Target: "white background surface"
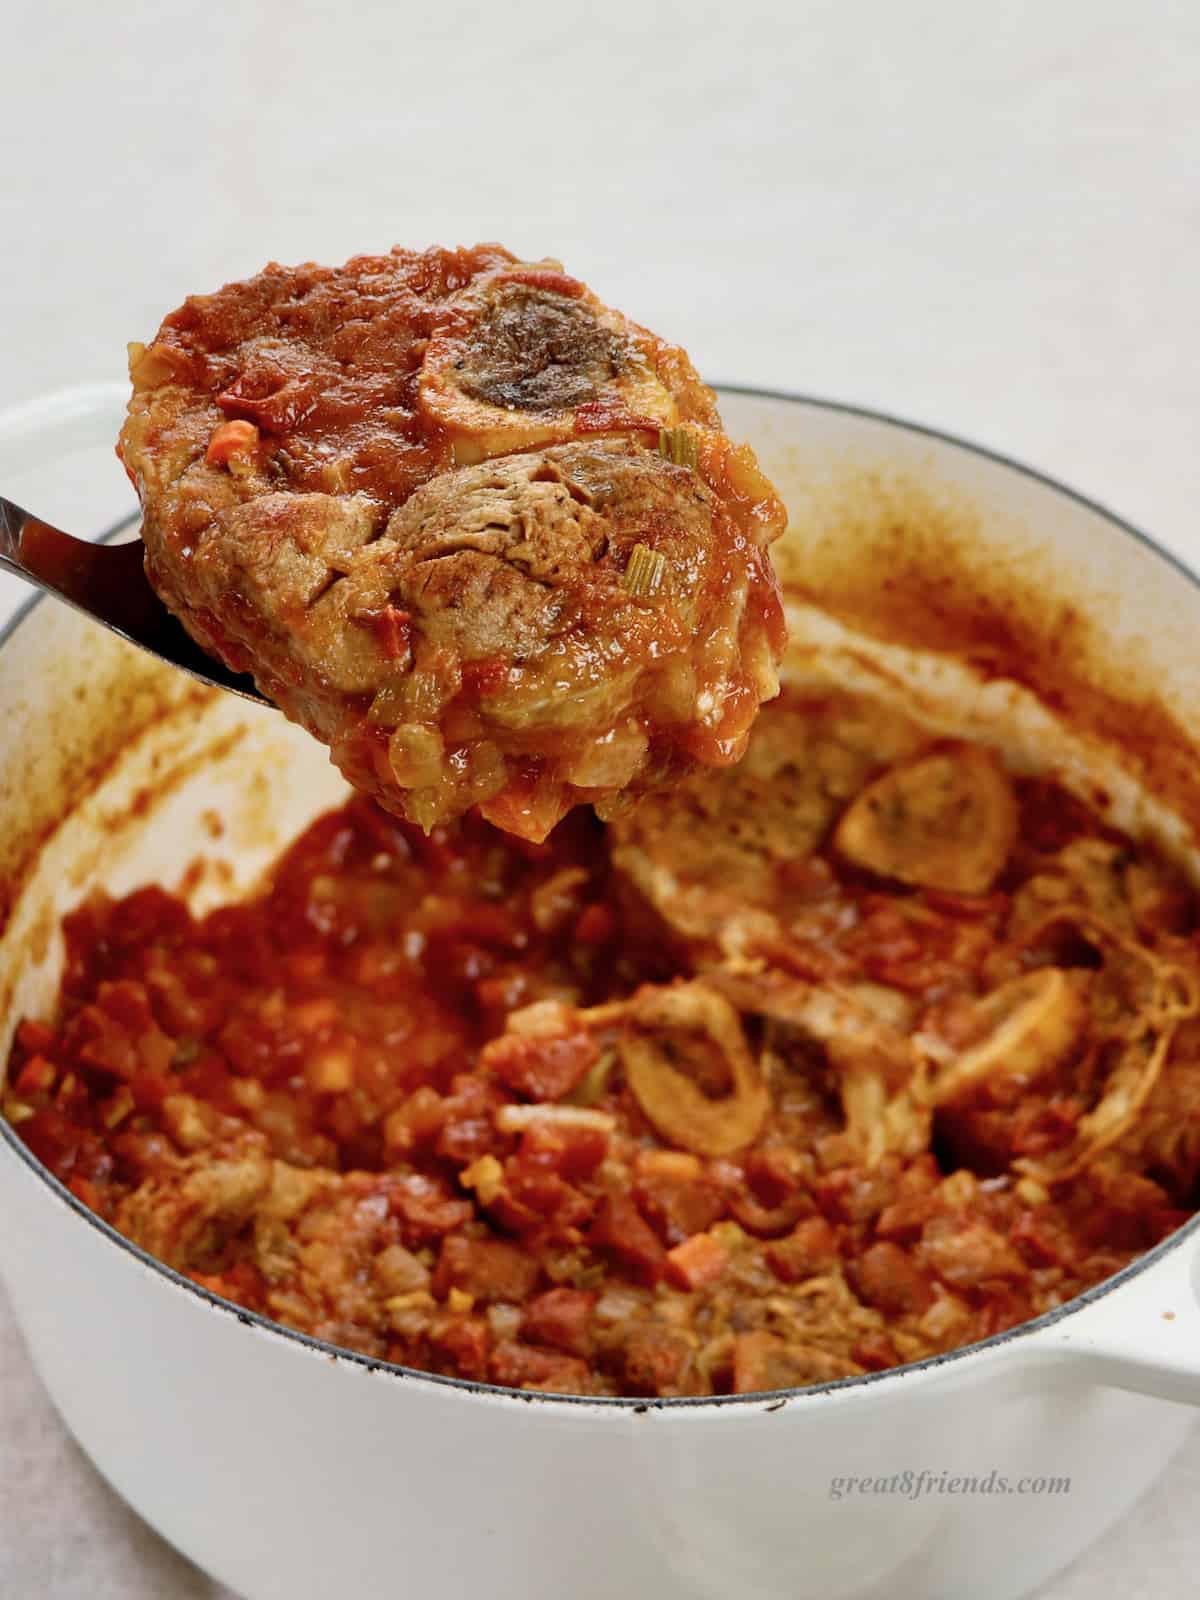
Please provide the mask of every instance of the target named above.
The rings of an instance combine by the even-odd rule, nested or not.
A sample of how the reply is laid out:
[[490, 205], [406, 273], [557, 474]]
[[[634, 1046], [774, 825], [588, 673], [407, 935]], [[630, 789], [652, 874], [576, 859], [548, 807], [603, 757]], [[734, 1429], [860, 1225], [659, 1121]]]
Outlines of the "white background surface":
[[[124, 342], [147, 337], [183, 295], [259, 269], [268, 258], [337, 260], [357, 251], [496, 237], [524, 255], [556, 254], [611, 302], [688, 348], [707, 377], [804, 391], [874, 406], [958, 432], [1051, 471], [1200, 561], [1200, 7], [1193, 1], [826, 0], [775, 8], [762, 0], [465, 5], [460, 0], [322, 5], [269, 0], [232, 7], [124, 0], [121, 6], [10, 2], [4, 8], [0, 405], [24, 401], [56, 386], [122, 377]], [[218, 1591], [146, 1531], [91, 1472], [50, 1413], [0, 1299], [0, 1597], [4, 1600], [216, 1600]], [[1200, 1551], [1200, 1437], [1128, 1522], [1047, 1591], [1043, 1600], [1190, 1598]], [[20, 489], [51, 516], [80, 512], [52, 473]], [[94, 488], [95, 524], [106, 522], [126, 493], [115, 460]]]

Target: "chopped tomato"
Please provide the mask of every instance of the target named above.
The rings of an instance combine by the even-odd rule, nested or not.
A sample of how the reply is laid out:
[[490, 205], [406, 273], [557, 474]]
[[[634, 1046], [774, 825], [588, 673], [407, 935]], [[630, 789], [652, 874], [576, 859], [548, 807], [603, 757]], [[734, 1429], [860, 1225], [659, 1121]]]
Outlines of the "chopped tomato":
[[574, 1356], [587, 1357], [591, 1344], [591, 1325], [596, 1296], [592, 1292], [567, 1288], [555, 1288], [540, 1295], [529, 1302], [521, 1324], [522, 1337], [533, 1344], [551, 1346]]
[[801, 1282], [832, 1266], [838, 1258], [837, 1238], [829, 1223], [820, 1217], [810, 1217], [799, 1223], [789, 1235], [770, 1244], [765, 1252], [767, 1261], [777, 1277], [784, 1283]]
[[581, 1029], [549, 1037], [532, 1037], [519, 1034], [505, 1034], [485, 1046], [480, 1056], [480, 1064], [514, 1092], [534, 1101], [552, 1101], [560, 1099], [574, 1087], [599, 1057], [599, 1047], [589, 1033]]
[[24, 1065], [16, 1076], [14, 1085], [18, 1093], [25, 1095], [46, 1093], [54, 1085], [58, 1070], [52, 1062], [41, 1056], [35, 1055]]
[[587, 1393], [590, 1387], [590, 1373], [586, 1363], [561, 1352], [541, 1349], [512, 1339], [499, 1344], [492, 1353], [489, 1368], [492, 1381], [498, 1384], [569, 1394]]
[[625, 1343], [623, 1364], [626, 1381], [632, 1394], [667, 1395], [677, 1392], [683, 1380], [692, 1356], [692, 1346], [682, 1332], [654, 1321], [635, 1324], [630, 1330]]
[[470, 1218], [473, 1208], [470, 1202], [452, 1197], [444, 1182], [419, 1174], [414, 1174], [396, 1180], [390, 1187], [390, 1205], [410, 1239], [424, 1241], [447, 1233]]
[[478, 1381], [487, 1379], [490, 1338], [487, 1320], [478, 1316], [462, 1316], [446, 1323], [433, 1336], [431, 1342], [433, 1349], [445, 1362], [447, 1367], [459, 1376]]
[[923, 1311], [932, 1301], [932, 1290], [928, 1276], [911, 1259], [907, 1253], [889, 1241], [881, 1241], [869, 1247], [850, 1267], [850, 1277], [859, 1296], [867, 1303], [886, 1313], [901, 1315]]
[[653, 1284], [661, 1277], [666, 1262], [666, 1252], [657, 1237], [628, 1198], [620, 1195], [608, 1195], [602, 1202], [588, 1235], [588, 1241], [592, 1248], [618, 1261], [640, 1281]]
[[519, 1303], [529, 1294], [538, 1276], [538, 1264], [516, 1245], [497, 1239], [471, 1239], [454, 1234], [443, 1242], [431, 1288], [438, 1298], [445, 1298], [452, 1287], [463, 1290], [479, 1302], [504, 1301]]

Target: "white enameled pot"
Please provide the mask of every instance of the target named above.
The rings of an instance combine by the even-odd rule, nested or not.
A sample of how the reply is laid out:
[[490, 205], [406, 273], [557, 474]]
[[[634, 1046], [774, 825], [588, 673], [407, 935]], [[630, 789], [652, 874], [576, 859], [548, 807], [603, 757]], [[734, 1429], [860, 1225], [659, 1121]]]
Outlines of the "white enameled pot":
[[[530, 1397], [386, 1367], [324, 1347], [218, 1301], [130, 1246], [54, 1182], [5, 1125], [0, 1131], [0, 1266], [38, 1370], [70, 1430], [117, 1490], [184, 1553], [250, 1600], [391, 1600], [404, 1595], [530, 1600], [703, 1597], [719, 1600], [1000, 1600], [1022, 1594], [1084, 1548], [1156, 1479], [1191, 1425], [1200, 1390], [1196, 1222], [1123, 1273], [1054, 1314], [987, 1343], [912, 1367], [781, 1396], [655, 1403]], [[782, 568], [809, 588], [793, 597], [794, 676], [868, 679], [942, 728], [959, 728], [1104, 795], [1118, 821], [1156, 830], [1191, 861], [1200, 763], [1176, 736], [1200, 700], [1200, 594], [1195, 579], [1117, 519], [1041, 477], [965, 444], [884, 418], [811, 401], [726, 391], [722, 403], [731, 432], [751, 438], [793, 512]], [[60, 915], [97, 884], [119, 893], [146, 881], [188, 885], [194, 903], [209, 904], [247, 888], [283, 844], [344, 791], [319, 747], [272, 712], [195, 687], [64, 608], [45, 601], [19, 616], [0, 647], [1, 1052], [19, 1015], [48, 1011], [61, 967]], [[1044, 649], [1009, 616], [1010, 677], [998, 670], [996, 617], [979, 622], [987, 650], [922, 652], [897, 621], [872, 629], [860, 606], [862, 583], [908, 594], [911, 627], [930, 621], [944, 647], [981, 562], [1045, 632]], [[80, 445], [111, 442], [120, 420], [121, 393], [95, 390], [0, 419], [0, 479]], [[1035, 695], [1043, 669], [1073, 721], [1066, 731]]]

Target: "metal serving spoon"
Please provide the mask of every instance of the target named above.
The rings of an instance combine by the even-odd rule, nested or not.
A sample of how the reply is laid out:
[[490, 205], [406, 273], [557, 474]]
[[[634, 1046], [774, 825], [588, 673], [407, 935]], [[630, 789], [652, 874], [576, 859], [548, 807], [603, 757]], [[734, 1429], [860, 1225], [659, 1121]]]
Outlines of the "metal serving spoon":
[[144, 573], [142, 540], [120, 543], [90, 543], [56, 529], [0, 495], [0, 568], [76, 607], [123, 638], [190, 674], [196, 679], [263, 704], [272, 704], [258, 692], [251, 676], [233, 673], [196, 644], [158, 598]]

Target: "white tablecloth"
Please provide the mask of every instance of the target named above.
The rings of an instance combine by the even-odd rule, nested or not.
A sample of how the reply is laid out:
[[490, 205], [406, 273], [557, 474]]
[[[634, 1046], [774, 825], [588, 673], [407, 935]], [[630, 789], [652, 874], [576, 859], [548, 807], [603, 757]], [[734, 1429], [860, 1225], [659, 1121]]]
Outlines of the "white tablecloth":
[[[181, 296], [278, 260], [339, 259], [359, 249], [495, 237], [527, 255], [558, 254], [607, 299], [688, 346], [707, 375], [861, 402], [955, 430], [1051, 471], [1200, 560], [1200, 404], [1196, 288], [1200, 275], [1199, 7], [1189, 0], [1025, 0], [984, 8], [956, 0], [648, 3], [479, 5], [477, 0], [441, 0], [409, 20], [395, 0], [328, 6], [280, 0], [227, 8], [185, 0], [127, 0], [119, 7], [17, 0], [5, 11], [0, 406], [61, 386], [122, 376], [124, 341], [147, 336]], [[0, 1297], [0, 1596], [5, 1600], [214, 1600], [216, 1591], [125, 1510], [80, 1457], [49, 1410]], [[1200, 1437], [1120, 1530], [1047, 1590], [1045, 1600], [1113, 1594], [1167, 1600], [1195, 1593]], [[115, 463], [85, 493], [52, 475], [21, 491], [70, 525], [103, 524], [125, 495]]]

